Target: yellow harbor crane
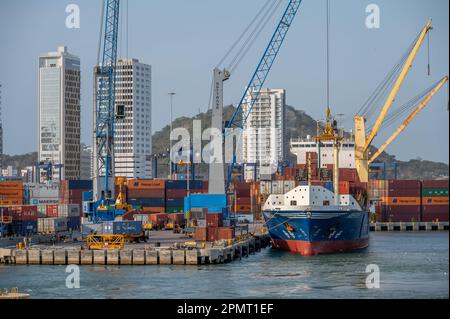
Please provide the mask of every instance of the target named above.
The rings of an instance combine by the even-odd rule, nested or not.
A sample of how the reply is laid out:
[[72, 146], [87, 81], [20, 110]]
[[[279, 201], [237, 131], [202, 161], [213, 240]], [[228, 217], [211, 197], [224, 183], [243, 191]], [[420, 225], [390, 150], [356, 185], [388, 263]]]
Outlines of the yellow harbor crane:
[[388, 139], [378, 150], [375, 154], [373, 154], [368, 162], [369, 165], [374, 162], [384, 151], [392, 142], [408, 125], [423, 108], [425, 108], [428, 103], [433, 97], [442, 87], [448, 80], [448, 76], [445, 76], [433, 89], [425, 98], [420, 104], [408, 117], [399, 127]]
[[432, 28], [431, 24], [432, 20], [430, 18], [426, 25], [422, 30], [416, 41], [414, 46], [408, 56], [400, 74], [397, 79], [371, 131], [367, 137], [366, 132], [366, 117], [358, 115], [354, 116], [355, 134], [355, 156], [356, 168], [361, 182], [368, 182], [369, 176], [369, 147], [371, 146], [374, 139], [377, 135], [387, 114], [396, 98], [401, 87], [410, 69], [427, 34]]

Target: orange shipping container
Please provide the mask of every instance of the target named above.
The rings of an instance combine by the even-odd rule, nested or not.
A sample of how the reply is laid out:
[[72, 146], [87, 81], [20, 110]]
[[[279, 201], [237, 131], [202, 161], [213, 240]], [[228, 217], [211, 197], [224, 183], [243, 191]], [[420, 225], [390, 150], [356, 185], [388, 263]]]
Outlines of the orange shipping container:
[[6, 200], [0, 200], [0, 205], [23, 205], [23, 199], [8, 199]]
[[137, 180], [129, 180], [128, 183], [128, 188], [131, 189], [164, 189], [165, 187], [165, 181], [163, 180], [141, 180], [135, 179]]
[[381, 200], [385, 205], [394, 206], [414, 206], [421, 205], [421, 198], [419, 197], [385, 197]]
[[423, 205], [449, 205], [449, 197], [423, 197]]
[[23, 182], [21, 181], [3, 181], [1, 182], [0, 183], [0, 190], [12, 189], [15, 190], [22, 190], [23, 188]]
[[142, 212], [147, 213], [165, 213], [165, 207], [142, 207]]

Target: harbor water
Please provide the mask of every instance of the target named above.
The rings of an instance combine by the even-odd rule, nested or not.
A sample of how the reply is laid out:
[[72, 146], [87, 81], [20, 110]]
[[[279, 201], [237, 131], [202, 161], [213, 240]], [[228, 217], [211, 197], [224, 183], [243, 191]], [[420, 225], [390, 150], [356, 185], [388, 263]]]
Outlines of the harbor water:
[[[26, 266], [0, 265], [0, 288], [18, 287], [20, 292], [30, 293], [31, 298], [57, 299], [64, 298], [123, 298], [127, 299], [162, 298], [184, 299], [207, 298], [329, 298], [337, 299], [346, 298], [354, 299], [359, 298], [387, 299], [394, 298], [449, 298], [449, 232], [390, 233], [380, 232], [370, 234], [370, 247], [357, 253], [302, 257], [290, 253], [275, 251], [268, 248], [257, 254], [229, 264], [192, 266], [80, 266], [80, 288], [66, 288], [66, 278], [68, 274], [65, 266]], [[368, 265], [373, 270], [377, 266], [380, 272], [380, 288], [368, 289], [366, 285], [366, 269]]]

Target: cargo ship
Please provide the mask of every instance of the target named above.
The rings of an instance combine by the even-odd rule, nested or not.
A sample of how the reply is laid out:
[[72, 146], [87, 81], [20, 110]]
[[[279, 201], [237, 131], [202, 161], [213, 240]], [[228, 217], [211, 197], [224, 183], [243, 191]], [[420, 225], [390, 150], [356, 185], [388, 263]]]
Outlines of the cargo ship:
[[[338, 132], [336, 123], [331, 121], [330, 111], [328, 107], [327, 112], [327, 121], [323, 133], [307, 143], [305, 170], [307, 171], [307, 180], [302, 184], [283, 194], [273, 194], [268, 197], [264, 204], [262, 213], [269, 233], [271, 237], [273, 248], [292, 252], [305, 256], [343, 252], [348, 252], [366, 248], [369, 244], [369, 230], [370, 216], [367, 192], [367, 184], [359, 183], [357, 176], [348, 180], [340, 181], [340, 172], [343, 172], [339, 164], [340, 150], [345, 146], [343, 134]], [[332, 148], [333, 165], [320, 163], [320, 159], [325, 157], [321, 148]], [[324, 174], [322, 167], [331, 167], [332, 182], [321, 180]]]

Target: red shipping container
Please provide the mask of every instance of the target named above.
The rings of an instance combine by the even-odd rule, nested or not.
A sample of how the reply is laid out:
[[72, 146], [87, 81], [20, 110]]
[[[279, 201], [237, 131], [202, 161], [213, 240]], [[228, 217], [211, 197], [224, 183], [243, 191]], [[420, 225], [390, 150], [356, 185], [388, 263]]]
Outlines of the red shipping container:
[[420, 197], [421, 195], [421, 189], [419, 188], [415, 189], [388, 189], [387, 194], [390, 197]]
[[37, 206], [27, 205], [23, 205], [21, 206], [10, 206], [9, 208], [10, 212], [10, 216], [11, 216], [13, 221], [33, 221], [37, 220], [38, 216], [37, 211]]
[[350, 194], [350, 182], [346, 181], [339, 181], [339, 194], [347, 195]]
[[235, 237], [235, 228], [233, 227], [221, 227], [219, 228], [218, 229], [218, 236], [219, 240], [227, 240], [234, 239]]
[[149, 214], [150, 221], [153, 224], [158, 227], [160, 227], [164, 226], [167, 221], [167, 214], [163, 213], [158, 213], [150, 215]]
[[359, 180], [358, 176], [357, 178], [357, 173], [356, 169], [348, 168], [339, 168], [339, 180], [341, 181], [358, 182]]
[[422, 208], [423, 215], [429, 214], [442, 213], [449, 213], [449, 205], [423, 205]]
[[406, 214], [410, 213], [415, 214], [420, 214], [421, 210], [421, 205], [405, 205], [401, 206], [384, 206], [387, 213], [394, 214]]
[[448, 211], [444, 213], [433, 213], [423, 214], [422, 217], [422, 222], [449, 222], [449, 215]]
[[165, 196], [165, 190], [163, 189], [128, 189], [128, 198], [164, 198]]
[[209, 211], [206, 215], [206, 226], [209, 227], [222, 227], [223, 225], [223, 213], [209, 213]]
[[387, 188], [390, 189], [420, 189], [421, 187], [421, 181], [417, 180], [388, 180], [387, 183]]
[[238, 190], [250, 190], [250, 184], [245, 182], [238, 182], [236, 183], [235, 184], [235, 189]]
[[196, 227], [194, 234], [194, 239], [197, 241], [207, 241], [208, 239], [208, 228], [204, 227]]
[[57, 218], [58, 216], [58, 205], [47, 205], [46, 208], [46, 214], [47, 218]]
[[167, 189], [166, 192], [166, 197], [169, 198], [183, 198], [187, 196], [187, 190], [183, 189]]
[[391, 213], [387, 213], [384, 222], [419, 222], [421, 221], [420, 214], [418, 213], [394, 213], [396, 214]]
[[236, 196], [239, 197], [250, 197], [251, 195], [251, 190], [249, 189], [237, 189], [236, 192]]
[[165, 213], [165, 207], [142, 207], [141, 211], [143, 212], [141, 213]]
[[422, 183], [422, 187], [425, 188], [449, 188], [449, 180], [424, 180]]
[[251, 205], [251, 198], [249, 197], [241, 197], [236, 199], [236, 204], [239, 205]]
[[184, 214], [182, 213], [170, 213], [172, 214], [168, 214], [168, 220], [178, 225], [183, 225], [184, 223]]
[[207, 227], [207, 233], [208, 241], [215, 241], [219, 240], [219, 228], [217, 227]]

